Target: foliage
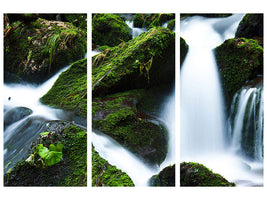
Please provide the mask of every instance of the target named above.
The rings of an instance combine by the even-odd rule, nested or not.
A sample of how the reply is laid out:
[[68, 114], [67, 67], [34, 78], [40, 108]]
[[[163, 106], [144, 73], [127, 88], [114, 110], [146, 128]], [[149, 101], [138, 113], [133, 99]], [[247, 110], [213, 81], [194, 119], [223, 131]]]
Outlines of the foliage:
[[[62, 152], [63, 148], [63, 144], [59, 143], [55, 146], [54, 144], [50, 144], [49, 148], [43, 146], [43, 144], [38, 144], [35, 148], [36, 150], [37, 151], [30, 155], [30, 157], [25, 161], [35, 166], [43, 168], [48, 168], [46, 167], [51, 166], [61, 161], [63, 155]], [[36, 154], [38, 154], [40, 158], [36, 158]]]

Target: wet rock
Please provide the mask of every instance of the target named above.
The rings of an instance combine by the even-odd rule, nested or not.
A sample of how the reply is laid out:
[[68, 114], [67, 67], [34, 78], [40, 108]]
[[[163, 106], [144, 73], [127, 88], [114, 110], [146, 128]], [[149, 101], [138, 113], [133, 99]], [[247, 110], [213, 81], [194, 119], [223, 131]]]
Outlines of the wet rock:
[[4, 116], [4, 126], [5, 128], [10, 125], [22, 119], [31, 114], [32, 114], [33, 111], [31, 109], [24, 107], [16, 107], [6, 112]]
[[167, 167], [162, 170], [159, 174], [153, 176], [149, 181], [151, 186], [175, 186], [175, 165], [173, 165], [168, 167]]

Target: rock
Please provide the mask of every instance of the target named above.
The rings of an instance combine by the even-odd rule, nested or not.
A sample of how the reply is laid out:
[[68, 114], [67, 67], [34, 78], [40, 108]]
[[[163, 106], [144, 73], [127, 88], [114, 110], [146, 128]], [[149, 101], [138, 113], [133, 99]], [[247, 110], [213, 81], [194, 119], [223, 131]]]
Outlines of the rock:
[[4, 126], [5, 128], [10, 125], [22, 119], [31, 114], [32, 114], [32, 110], [28, 108], [24, 107], [16, 107], [6, 112], [4, 116]]
[[140, 101], [145, 92], [142, 90], [136, 90], [132, 91], [128, 91], [123, 93], [119, 93], [107, 96], [104, 98], [94, 98], [92, 104], [92, 116], [93, 120], [92, 122], [93, 128], [106, 134], [112, 137], [122, 145], [151, 165], [162, 163], [166, 157], [167, 151], [167, 131], [161, 123], [156, 124], [151, 122], [151, 117], [142, 113], [138, 112], [136, 106]]
[[181, 37], [180, 38], [180, 68], [181, 68], [183, 63], [188, 51], [189, 47], [185, 40]]
[[92, 18], [92, 43], [102, 46], [102, 45], [115, 46], [119, 44], [123, 41], [126, 42], [132, 38], [131, 34], [131, 30], [127, 25], [119, 16], [112, 14], [94, 14]]
[[162, 170], [159, 174], [152, 176], [152, 178], [148, 181], [150, 182], [150, 186], [175, 186], [175, 165], [173, 165], [168, 167], [167, 167]]
[[257, 40], [241, 38], [236, 38], [234, 39], [229, 39], [219, 46], [215, 48], [215, 53], [217, 64], [219, 68], [222, 85], [224, 89], [225, 99], [226, 97], [227, 105], [229, 106], [232, 100], [233, 95], [247, 82], [255, 78], [259, 75], [263, 75], [263, 48], [259, 44]]
[[[38, 83], [42, 83], [54, 74], [59, 69], [75, 61], [84, 57], [87, 47], [86, 36], [86, 32], [79, 29], [72, 24], [59, 21], [50, 21], [39, 18], [37, 20], [29, 22], [26, 26], [20, 26], [5, 38], [4, 43], [4, 71], [7, 72], [12, 73], [20, 77], [25, 81]], [[13, 81], [8, 77], [4, 77], [5, 81], [9, 82]]]
[[227, 180], [220, 175], [213, 172], [203, 165], [198, 163], [188, 162], [190, 163], [182, 162], [184, 163], [180, 163], [180, 186], [235, 186], [235, 183], [228, 182]]
[[174, 51], [175, 43], [175, 38], [174, 33], [168, 29], [159, 27], [150, 29], [148, 32], [140, 34], [139, 36], [127, 42], [106, 50], [96, 55], [92, 59], [92, 86], [93, 96], [101, 96], [118, 92], [121, 92], [133, 89], [153, 87], [166, 84], [171, 84], [174, 82], [175, 74], [175, 55]]
[[[250, 39], [251, 38], [255, 39], [258, 38], [263, 38], [263, 14], [246, 14], [243, 18], [239, 25], [235, 35], [235, 38], [242, 38], [242, 37]], [[263, 39], [260, 40], [263, 41]]]
[[87, 59], [82, 59], [72, 64], [70, 68], [61, 74], [52, 87], [44, 96], [40, 98], [41, 102], [47, 105], [71, 111], [74, 111], [76, 115], [86, 118], [87, 114]]

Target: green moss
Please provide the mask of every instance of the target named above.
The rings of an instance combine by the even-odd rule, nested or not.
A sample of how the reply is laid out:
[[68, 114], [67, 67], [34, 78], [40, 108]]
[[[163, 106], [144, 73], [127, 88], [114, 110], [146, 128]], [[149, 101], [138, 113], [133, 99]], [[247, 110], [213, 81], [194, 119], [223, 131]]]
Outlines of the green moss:
[[[124, 91], [132, 89], [143, 88], [153, 84], [163, 84], [172, 80], [170, 77], [174, 76], [174, 68], [167, 70], [169, 69], [163, 67], [166, 63], [174, 51], [174, 33], [166, 28], [157, 27], [159, 28], [153, 28], [126, 43], [122, 43], [115, 47], [106, 50], [97, 55], [92, 58], [92, 85], [93, 95], [96, 96]], [[149, 68], [143, 67], [152, 59], [151, 65]]]
[[134, 25], [134, 27], [137, 27], [142, 28], [144, 23], [144, 19], [142, 18], [144, 18], [143, 14], [135, 14], [133, 21]]
[[134, 184], [129, 176], [124, 172], [111, 165], [104, 159], [99, 156], [98, 152], [95, 151], [94, 147], [92, 147], [92, 186], [134, 186]]
[[235, 184], [229, 182], [224, 178], [221, 175], [214, 173], [209, 169], [203, 165], [198, 163], [190, 162], [188, 163], [184, 162], [180, 164], [180, 186], [235, 186]]
[[79, 115], [86, 117], [87, 113], [87, 59], [83, 59], [72, 64], [70, 68], [61, 74], [53, 86], [40, 100], [42, 103], [59, 108], [62, 108], [68, 110], [75, 111]]
[[223, 87], [225, 89], [226, 99], [232, 99], [233, 95], [248, 81], [253, 79], [259, 74], [263, 74], [263, 49], [258, 43], [258, 41], [251, 39], [240, 38], [238, 39], [230, 39], [225, 41], [222, 45], [218, 46], [215, 50], [216, 60], [218, 65], [220, 69], [220, 73]]
[[[137, 155], [141, 157], [151, 164], [157, 163], [160, 164], [164, 159], [166, 155], [167, 151], [167, 132], [165, 128], [161, 125], [157, 125], [152, 123], [147, 120], [148, 116], [142, 113], [137, 112], [136, 105], [142, 95], [146, 91], [142, 90], [135, 90], [122, 93], [107, 96], [104, 98], [99, 98], [93, 99], [92, 110], [93, 128], [98, 130], [110, 136], [126, 147], [131, 151]], [[150, 150], [146, 153], [146, 149], [150, 149]]]
[[121, 18], [116, 15], [110, 14], [94, 14], [92, 20], [92, 42], [97, 45], [102, 45], [115, 46], [119, 44], [123, 41], [127, 41], [131, 39], [132, 37], [130, 33], [130, 29], [127, 25]]
[[168, 29], [173, 30], [175, 27], [175, 19], [174, 19], [170, 20], [170, 21], [167, 26]]
[[149, 181], [150, 185], [153, 186], [175, 186], [175, 165], [173, 165], [171, 166], [166, 167], [158, 174], [153, 176]]

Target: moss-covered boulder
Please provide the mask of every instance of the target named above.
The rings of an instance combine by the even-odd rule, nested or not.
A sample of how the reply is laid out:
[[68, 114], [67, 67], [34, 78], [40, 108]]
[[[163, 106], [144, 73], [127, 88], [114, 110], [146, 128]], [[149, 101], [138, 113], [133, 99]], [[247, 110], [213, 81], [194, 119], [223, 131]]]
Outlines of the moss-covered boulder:
[[174, 30], [175, 26], [175, 19], [173, 19], [169, 21], [167, 27], [168, 29], [173, 30]]
[[95, 187], [104, 186], [134, 186], [134, 184], [130, 177], [124, 172], [111, 165], [104, 159], [100, 157], [97, 151], [96, 152], [93, 146], [92, 149], [92, 186], [97, 186]]
[[259, 44], [257, 40], [241, 38], [235, 39], [229, 39], [215, 49], [215, 53], [216, 59], [220, 72], [222, 83], [227, 101], [228, 106], [233, 96], [246, 82], [255, 78], [260, 74], [263, 74], [263, 48]]
[[97, 55], [92, 58], [92, 84], [93, 96], [97, 96], [104, 95], [140, 88], [154, 87], [155, 86], [174, 82], [175, 72], [175, 61], [174, 63], [175, 55], [174, 51], [175, 43], [175, 37], [173, 32], [165, 28], [158, 27], [150, 29], [148, 32], [141, 34], [135, 38], [127, 42], [122, 43], [116, 47], [110, 48]]
[[119, 16], [112, 14], [94, 14], [92, 18], [92, 43], [98, 45], [103, 46], [101, 45], [115, 46], [119, 44], [123, 41], [125, 42], [131, 39], [132, 38], [131, 34], [131, 30], [127, 25]]
[[5, 27], [6, 34], [4, 40], [4, 64], [5, 78], [5, 82], [13, 82], [9, 78], [8, 74], [14, 74], [22, 78], [23, 80], [33, 82], [40, 83], [52, 76], [54, 72], [66, 65], [84, 57], [86, 50], [87, 43], [86, 36], [86, 32], [69, 23], [58, 21], [50, 21], [39, 18], [37, 20], [26, 23], [22, 21], [16, 21], [10, 24]]
[[180, 69], [186, 56], [188, 51], [189, 47], [185, 40], [181, 37], [180, 38]]
[[239, 25], [235, 35], [235, 38], [242, 38], [240, 37], [248, 38], [252, 38], [256, 39], [256, 38], [262, 41], [263, 33], [263, 14], [246, 14], [243, 18]]
[[45, 147], [47, 147], [51, 144], [55, 145], [59, 143], [63, 145], [62, 155], [62, 159], [58, 163], [51, 166], [47, 166], [44, 168], [39, 165], [40, 158], [36, 157], [34, 161], [30, 161], [28, 160], [17, 163], [15, 167], [7, 172], [4, 177], [4, 185], [7, 186], [87, 186], [87, 134], [85, 130], [79, 127], [75, 126], [68, 122], [52, 121], [47, 124], [47, 132], [44, 132], [45, 134], [40, 133], [40, 135], [36, 142], [33, 142], [31, 147], [30, 154], [34, 154], [36, 151], [36, 145], [41, 144]]
[[150, 184], [150, 186], [175, 186], [175, 165], [174, 165], [167, 167], [162, 170], [159, 174], [155, 175], [149, 180]]
[[180, 186], [235, 186], [235, 183], [229, 182], [224, 178], [221, 175], [214, 173], [209, 169], [203, 165], [198, 163], [190, 162], [188, 163], [184, 162], [180, 164]]
[[69, 69], [68, 69], [61, 74], [56, 81], [53, 86], [40, 100], [43, 103], [50, 106], [67, 110], [74, 111], [76, 115], [86, 118], [87, 114], [87, 59], [82, 59], [72, 64]]
[[162, 124], [156, 124], [151, 121], [154, 119], [143, 113], [138, 111], [136, 106], [141, 99], [145, 92], [145, 90], [136, 90], [132, 91], [128, 91], [123, 93], [118, 93], [100, 98], [94, 98], [92, 104], [92, 122], [93, 128], [98, 130], [112, 137], [122, 145], [141, 158], [150, 165], [159, 164], [163, 162], [167, 153], [167, 132]]

